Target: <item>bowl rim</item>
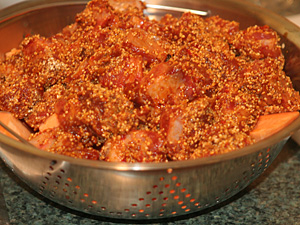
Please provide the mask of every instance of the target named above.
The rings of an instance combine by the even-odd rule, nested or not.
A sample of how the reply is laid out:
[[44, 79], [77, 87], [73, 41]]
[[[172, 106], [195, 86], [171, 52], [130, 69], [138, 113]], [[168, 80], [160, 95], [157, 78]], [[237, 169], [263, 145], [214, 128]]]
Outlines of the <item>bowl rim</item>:
[[[0, 132], [0, 152], [2, 148], [8, 147], [22, 152], [51, 160], [60, 161], [64, 161], [75, 165], [92, 168], [122, 171], [149, 171], [164, 170], [180, 168], [186, 168], [203, 166], [220, 163], [249, 155], [255, 153], [257, 153], [289, 137], [300, 128], [300, 115], [298, 118], [286, 127], [275, 134], [263, 140], [248, 146], [227, 153], [196, 159], [178, 161], [162, 162], [140, 163], [112, 162], [100, 161], [74, 158], [41, 150], [35, 147], [27, 145], [5, 135]], [[49, 7], [62, 6], [71, 5], [69, 4], [77, 5], [86, 4], [88, 0], [33, 0], [29, 1], [21, 2], [8, 7], [4, 10], [0, 10], [0, 27], [4, 23], [24, 14], [37, 10]], [[260, 15], [264, 21], [269, 21], [271, 19], [277, 23], [288, 25], [283, 27], [281, 33], [289, 32], [288, 39], [291, 37], [291, 41], [295, 44], [295, 39], [300, 39], [300, 28], [287, 19], [275, 13], [250, 3], [238, 0], [227, 0], [225, 1], [231, 4], [235, 4], [240, 7], [248, 7], [244, 10], [255, 15]], [[215, 0], [215, 2], [223, 2], [224, 0]], [[298, 47], [300, 47], [300, 42], [299, 40]]]

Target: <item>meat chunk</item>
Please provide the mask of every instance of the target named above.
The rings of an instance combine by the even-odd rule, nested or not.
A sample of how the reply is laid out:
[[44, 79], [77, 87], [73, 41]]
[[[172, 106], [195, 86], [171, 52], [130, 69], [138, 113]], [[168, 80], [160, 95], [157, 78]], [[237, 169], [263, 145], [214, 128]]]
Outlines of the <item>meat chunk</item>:
[[245, 30], [239, 32], [233, 42], [234, 48], [241, 54], [246, 55], [254, 59], [260, 59], [268, 57], [276, 58], [282, 56], [281, 49], [278, 44], [279, 38], [275, 31], [272, 30], [267, 26], [258, 27], [260, 26], [254, 26], [248, 28]]
[[131, 129], [137, 127], [137, 121], [135, 117], [135, 110], [132, 102], [127, 99], [123, 93], [117, 90], [109, 90], [104, 88], [99, 85], [94, 85], [90, 83], [83, 83], [81, 84], [74, 85], [68, 90], [69, 94], [60, 99], [55, 105], [55, 110], [60, 126], [63, 131], [75, 134], [81, 137], [83, 143], [88, 146], [101, 145], [104, 140], [109, 138], [113, 135], [123, 134], [127, 132]]
[[109, 4], [116, 10], [122, 12], [123, 12], [131, 8], [134, 8], [142, 11], [143, 10], [146, 8], [144, 3], [140, 1], [136, 0], [108, 0]]
[[158, 62], [162, 62], [166, 59], [167, 55], [166, 51], [164, 49], [156, 39], [159, 38], [152, 34], [142, 29], [134, 28], [130, 29], [129, 29], [125, 38], [124, 45], [126, 49], [135, 54], [141, 55], [145, 61], [147, 61], [148, 65], [151, 63], [158, 61]]
[[122, 136], [106, 142], [101, 151], [101, 159], [112, 162], [160, 162], [166, 160], [166, 152], [164, 144], [164, 139], [156, 132], [152, 131], [140, 130], [135, 130], [137, 131], [132, 131]]
[[42, 131], [35, 134], [29, 138], [29, 142], [39, 149], [50, 152], [68, 156], [75, 158], [95, 160], [99, 160], [99, 152], [91, 147], [85, 147], [82, 143], [80, 139], [75, 134], [64, 132], [58, 129], [50, 129], [48, 130]]
[[55, 109], [54, 107], [57, 102], [61, 97], [65, 95], [66, 91], [66, 89], [61, 85], [54, 85], [43, 93], [40, 100], [33, 106], [29, 114], [25, 119], [26, 123], [36, 131], [41, 128], [40, 127], [49, 117], [55, 113]]

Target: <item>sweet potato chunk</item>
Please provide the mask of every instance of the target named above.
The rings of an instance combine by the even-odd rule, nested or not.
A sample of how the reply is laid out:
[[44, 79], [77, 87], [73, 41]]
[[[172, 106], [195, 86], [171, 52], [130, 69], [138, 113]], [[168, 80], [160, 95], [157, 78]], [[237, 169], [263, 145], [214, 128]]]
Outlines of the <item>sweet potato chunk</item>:
[[252, 131], [250, 132], [250, 136], [256, 140], [254, 141], [259, 141], [264, 139], [274, 134], [290, 124], [292, 122], [299, 116], [299, 112], [298, 111], [296, 112], [290, 112], [274, 114], [267, 115], [261, 116], [260, 117], [256, 125]]
[[40, 131], [43, 131], [47, 129], [51, 129], [59, 126], [59, 122], [58, 119], [57, 114], [54, 113], [54, 114], [49, 117], [48, 118], [39, 128]]
[[[11, 113], [7, 112], [0, 112], [0, 121], [10, 128], [23, 138], [26, 139], [28, 139], [31, 133], [28, 128], [24, 126], [22, 122], [15, 118]], [[17, 138], [15, 137], [7, 131], [1, 126], [0, 127], [0, 132], [4, 134], [17, 140]]]

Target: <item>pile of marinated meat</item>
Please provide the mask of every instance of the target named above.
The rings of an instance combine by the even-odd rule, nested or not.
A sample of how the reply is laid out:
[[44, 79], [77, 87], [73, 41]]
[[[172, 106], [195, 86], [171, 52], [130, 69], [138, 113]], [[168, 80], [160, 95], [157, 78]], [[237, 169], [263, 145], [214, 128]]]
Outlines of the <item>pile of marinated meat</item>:
[[192, 159], [225, 153], [241, 148], [255, 142], [251, 132], [262, 115], [295, 111], [300, 110], [300, 98], [283, 70], [284, 60], [277, 33], [266, 26], [253, 26], [241, 31], [237, 22], [225, 20], [217, 16], [205, 18], [186, 12], [179, 19], [167, 14], [159, 21], [151, 20], [143, 14], [144, 4], [138, 1], [107, 0], [92, 0], [81, 13], [76, 16], [76, 21], [56, 35], [49, 37], [35, 35], [25, 38], [19, 46], [6, 54], [0, 65], [0, 110], [9, 112], [33, 129], [29, 141], [42, 150], [79, 158], [110, 161], [135, 162], [162, 162]]

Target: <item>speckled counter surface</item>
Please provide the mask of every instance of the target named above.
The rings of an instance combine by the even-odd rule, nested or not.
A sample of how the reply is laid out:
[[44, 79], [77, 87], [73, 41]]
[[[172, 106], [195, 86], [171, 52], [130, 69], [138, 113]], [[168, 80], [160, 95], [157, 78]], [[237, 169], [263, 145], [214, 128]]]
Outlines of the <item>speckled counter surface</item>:
[[[261, 224], [300, 225], [300, 147], [290, 139], [279, 155], [267, 170], [256, 180], [249, 186], [237, 195], [215, 207], [205, 211], [183, 217], [179, 217], [160, 221], [145, 221], [140, 223], [164, 224], [168, 225], [175, 224]], [[136, 221], [123, 221], [91, 216], [70, 210], [54, 203], [44, 198], [33, 191], [25, 184], [16, 177], [1, 161], [0, 164], [0, 180], [3, 187], [3, 194], [5, 201], [9, 219], [9, 224], [29, 224], [33, 225], [46, 224], [98, 224], [102, 225], [115, 224], [136, 224]]]

